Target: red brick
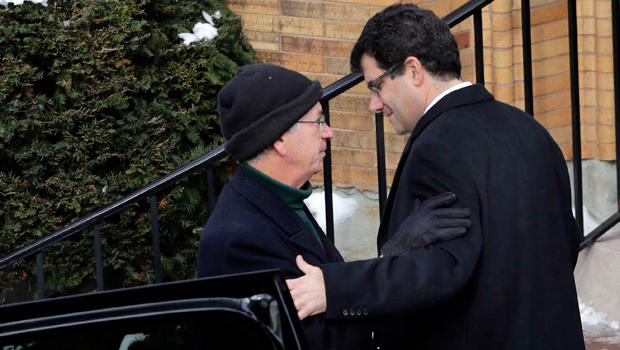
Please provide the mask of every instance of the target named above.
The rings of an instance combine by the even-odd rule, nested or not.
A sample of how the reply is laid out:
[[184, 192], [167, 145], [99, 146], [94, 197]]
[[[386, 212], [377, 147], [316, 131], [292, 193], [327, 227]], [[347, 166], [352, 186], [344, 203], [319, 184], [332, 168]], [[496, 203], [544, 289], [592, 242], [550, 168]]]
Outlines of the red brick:
[[570, 91], [562, 91], [560, 92], [554, 93], [534, 98], [534, 110], [537, 113], [542, 113], [559, 109], [570, 107]]
[[306, 72], [324, 72], [324, 61], [323, 57], [303, 55], [287, 54], [276, 52], [257, 52], [257, 57], [264, 62], [279, 65], [295, 71]]
[[546, 113], [535, 113], [535, 119], [540, 123], [547, 129], [554, 128], [561, 126], [571, 125], [571, 108], [565, 108], [563, 109], [556, 110]]
[[369, 96], [363, 96], [355, 95], [343, 94], [336, 97], [330, 101], [330, 107], [335, 111], [343, 111], [355, 113], [360, 114], [367, 114], [369, 110], [368, 108], [370, 99]]
[[454, 35], [455, 38], [459, 49], [462, 49], [470, 47], [470, 32], [462, 32], [464, 33], [459, 33]]
[[615, 143], [607, 143], [605, 144], [600, 144], [599, 147], [599, 159], [605, 161], [617, 160], [616, 159], [616, 147]]
[[325, 36], [331, 38], [342, 39], [346, 39], [357, 40], [363, 28], [363, 24], [345, 23], [329, 22], [325, 24]]
[[326, 70], [327, 73], [335, 74], [339, 74], [346, 75], [350, 73], [350, 65], [348, 59], [340, 58], [325, 58]]
[[245, 12], [257, 14], [264, 14], [275, 15], [279, 14], [278, 0], [226, 0], [226, 3], [230, 9], [235, 12]]
[[548, 76], [544, 76], [533, 80], [532, 84], [533, 94], [534, 96], [538, 96], [560, 91], [570, 89], [570, 75], [567, 71], [567, 73], [561, 73], [556, 75]]
[[[531, 18], [530, 22], [532, 26], [533, 25], [549, 22], [565, 18], [568, 16], [567, 3], [565, 2], [561, 2], [534, 9], [531, 12]], [[514, 15], [520, 17], [520, 12]], [[520, 19], [516, 23], [520, 23]]]
[[614, 121], [615, 119], [615, 111], [612, 109], [599, 109], [598, 112], [598, 123], [601, 125], [615, 125]]
[[284, 35], [281, 37], [282, 49], [283, 52], [291, 52], [308, 54], [317, 55], [324, 55], [324, 41], [319, 39], [315, 39], [309, 38]]
[[598, 133], [597, 138], [599, 142], [604, 143], [612, 143], [616, 142], [615, 133], [615, 128], [611, 126], [599, 126], [597, 131]]
[[376, 155], [375, 151], [351, 148], [334, 147], [332, 150], [332, 165], [359, 166], [359, 167], [376, 168], [377, 166]]
[[303, 18], [295, 17], [277, 17], [274, 22], [276, 30], [283, 34], [296, 34], [314, 36], [321, 36], [324, 34], [323, 25], [322, 21], [314, 19]]
[[331, 124], [332, 128], [339, 129], [351, 130], [360, 131], [373, 131], [375, 127], [375, 122], [373, 117], [369, 114], [358, 114], [342, 112], [331, 112], [330, 115]]

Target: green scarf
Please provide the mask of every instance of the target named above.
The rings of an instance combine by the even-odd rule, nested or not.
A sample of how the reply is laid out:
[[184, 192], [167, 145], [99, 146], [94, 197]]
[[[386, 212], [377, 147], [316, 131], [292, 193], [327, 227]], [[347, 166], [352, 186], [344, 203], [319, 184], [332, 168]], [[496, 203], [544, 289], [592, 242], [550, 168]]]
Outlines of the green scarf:
[[306, 182], [300, 189], [289, 186], [278, 181], [247, 164], [247, 162], [241, 162], [239, 166], [254, 178], [262, 185], [283, 201], [299, 216], [302, 221], [313, 233], [324, 250], [323, 244], [319, 236], [319, 234], [303, 209], [303, 200], [309, 197], [313, 191], [310, 182]]

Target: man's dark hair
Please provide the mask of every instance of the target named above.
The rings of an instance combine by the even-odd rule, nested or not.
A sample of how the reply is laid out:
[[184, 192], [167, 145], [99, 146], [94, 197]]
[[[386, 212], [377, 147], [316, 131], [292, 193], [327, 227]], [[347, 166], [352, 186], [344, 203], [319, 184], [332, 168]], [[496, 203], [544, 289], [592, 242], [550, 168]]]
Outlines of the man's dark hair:
[[[425, 69], [434, 76], [441, 79], [460, 78], [461, 67], [457, 43], [450, 31], [448, 25], [431, 11], [422, 9], [413, 4], [396, 4], [386, 8], [371, 18], [365, 26], [353, 49], [350, 60], [352, 71], [361, 71], [361, 58], [363, 54], [367, 54], [375, 59], [380, 68], [386, 69], [399, 63], [403, 63], [408, 56], [414, 56], [418, 58]], [[402, 74], [403, 69], [399, 67], [391, 75]]]

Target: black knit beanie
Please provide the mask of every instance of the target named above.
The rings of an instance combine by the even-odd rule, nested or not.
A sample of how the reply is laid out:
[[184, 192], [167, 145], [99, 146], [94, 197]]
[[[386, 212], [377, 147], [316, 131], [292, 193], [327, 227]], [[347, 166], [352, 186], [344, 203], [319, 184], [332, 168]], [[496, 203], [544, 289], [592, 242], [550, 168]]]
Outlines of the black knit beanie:
[[316, 104], [322, 95], [322, 89], [318, 81], [312, 81], [301, 74], [291, 70], [270, 64], [255, 64], [241, 67], [234, 78], [220, 90], [218, 97], [218, 109], [222, 133], [226, 140], [225, 149], [234, 160], [243, 161], [251, 158], [271, 145]]

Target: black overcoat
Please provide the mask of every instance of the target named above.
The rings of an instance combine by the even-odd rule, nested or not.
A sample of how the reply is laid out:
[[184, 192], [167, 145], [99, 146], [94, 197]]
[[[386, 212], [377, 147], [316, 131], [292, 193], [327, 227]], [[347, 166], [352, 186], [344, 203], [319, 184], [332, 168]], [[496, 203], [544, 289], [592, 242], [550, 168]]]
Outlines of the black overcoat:
[[[241, 167], [223, 189], [216, 206], [205, 227], [200, 241], [198, 255], [198, 277], [204, 277], [276, 268], [280, 269], [284, 278], [296, 278], [303, 275], [296, 265], [295, 259], [300, 253], [309, 264], [318, 265], [333, 262], [342, 262], [343, 258], [332, 243], [327, 238], [306, 207], [304, 209], [319, 235], [323, 248], [316, 237], [291, 208], [273, 193], [264, 187], [245, 171]], [[324, 314], [303, 319], [302, 323], [310, 349], [363, 349], [370, 345], [371, 330], [362, 319], [353, 323], [336, 320], [326, 321]]]
[[[379, 248], [387, 241], [411, 211], [416, 198], [424, 199], [452, 190], [457, 196], [456, 206], [471, 209], [472, 225], [465, 237], [399, 256], [342, 264], [329, 264], [322, 266], [326, 282], [328, 318], [339, 319], [371, 318], [379, 321], [383, 328], [376, 334], [383, 348], [414, 349], [583, 349], [584, 345], [573, 272], [578, 252], [578, 230], [571, 211], [570, 184], [565, 161], [559, 148], [547, 131], [530, 116], [518, 109], [497, 101], [482, 85], [474, 85], [450, 92], [423, 116], [412, 132], [399, 163], [378, 235]], [[362, 317], [350, 311], [362, 309]]]

